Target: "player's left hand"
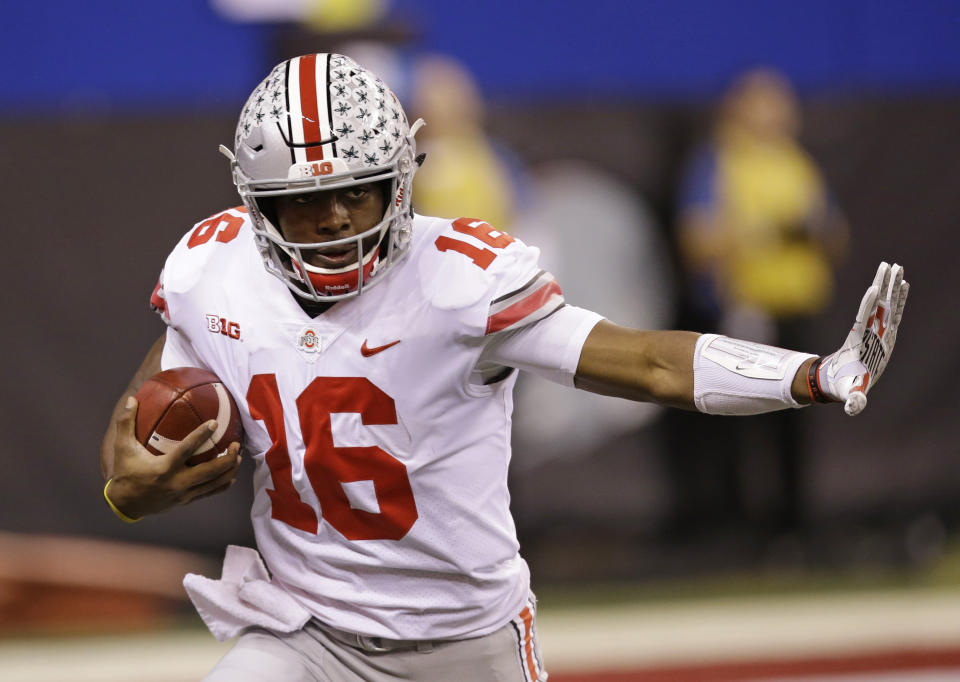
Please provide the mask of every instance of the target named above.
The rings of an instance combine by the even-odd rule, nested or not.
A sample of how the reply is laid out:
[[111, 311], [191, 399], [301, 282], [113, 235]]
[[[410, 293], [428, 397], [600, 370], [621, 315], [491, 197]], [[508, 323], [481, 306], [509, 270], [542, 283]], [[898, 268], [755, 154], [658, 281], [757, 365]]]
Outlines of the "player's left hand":
[[868, 391], [876, 384], [886, 367], [893, 350], [910, 285], [903, 278], [903, 268], [895, 263], [892, 267], [887, 263], [882, 261], [871, 286], [867, 290], [861, 302], [854, 325], [840, 349], [817, 363], [817, 380], [821, 391], [830, 399], [844, 403], [845, 412], [851, 416], [857, 415], [866, 407]]

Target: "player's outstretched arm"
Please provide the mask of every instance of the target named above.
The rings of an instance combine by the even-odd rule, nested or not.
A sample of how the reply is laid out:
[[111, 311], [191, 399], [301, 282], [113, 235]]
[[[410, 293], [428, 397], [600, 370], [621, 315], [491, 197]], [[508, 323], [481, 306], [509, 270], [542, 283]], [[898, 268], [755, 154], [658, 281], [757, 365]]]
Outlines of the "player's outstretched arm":
[[164, 340], [162, 336], [153, 346], [115, 406], [101, 446], [100, 460], [102, 475], [109, 483], [105, 491], [111, 504], [125, 517], [133, 519], [160, 512], [228, 488], [236, 478], [240, 460], [240, 443], [232, 443], [226, 455], [189, 467], [185, 463], [217, 427], [213, 421], [200, 426], [166, 455], [155, 456], [140, 444], [135, 435], [137, 404], [133, 396], [146, 379], [159, 372]]
[[619, 326], [605, 320], [598, 323], [590, 333], [583, 347], [574, 381], [577, 388], [600, 394], [688, 409], [695, 409], [693, 394], [694, 387], [693, 358], [699, 334], [683, 331], [642, 331]]
[[900, 266], [882, 263], [872, 284], [862, 300], [854, 326], [840, 350], [825, 358], [711, 334], [706, 335], [677, 331], [641, 331], [624, 328], [605, 321], [596, 325], [583, 346], [574, 385], [593, 392], [716, 414], [745, 415], [795, 407], [814, 402], [844, 402], [847, 414], [858, 414], [866, 404], [866, 394], [884, 371], [892, 351], [909, 288]]

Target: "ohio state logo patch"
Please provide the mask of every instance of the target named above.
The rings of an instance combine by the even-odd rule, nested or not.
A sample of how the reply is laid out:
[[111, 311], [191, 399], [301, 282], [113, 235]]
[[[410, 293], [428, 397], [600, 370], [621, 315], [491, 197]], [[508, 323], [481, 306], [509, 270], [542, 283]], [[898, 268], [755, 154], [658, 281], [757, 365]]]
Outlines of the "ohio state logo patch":
[[309, 361], [313, 362], [329, 345], [331, 340], [325, 335], [320, 332], [317, 327], [310, 325], [304, 325], [295, 336], [295, 345], [298, 351], [304, 355]]
[[322, 349], [321, 339], [312, 328], [305, 328], [298, 337], [297, 345], [300, 350], [306, 353], [319, 353]]

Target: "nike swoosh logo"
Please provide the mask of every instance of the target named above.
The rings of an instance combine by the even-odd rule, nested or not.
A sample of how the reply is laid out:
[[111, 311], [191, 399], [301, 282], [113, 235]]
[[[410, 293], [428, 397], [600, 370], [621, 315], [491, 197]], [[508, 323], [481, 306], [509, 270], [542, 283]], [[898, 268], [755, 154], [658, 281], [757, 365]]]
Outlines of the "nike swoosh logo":
[[397, 340], [387, 344], [372, 348], [367, 347], [367, 340], [365, 339], [360, 349], [361, 353], [364, 357], [369, 357], [385, 350], [401, 342], [401, 340]]

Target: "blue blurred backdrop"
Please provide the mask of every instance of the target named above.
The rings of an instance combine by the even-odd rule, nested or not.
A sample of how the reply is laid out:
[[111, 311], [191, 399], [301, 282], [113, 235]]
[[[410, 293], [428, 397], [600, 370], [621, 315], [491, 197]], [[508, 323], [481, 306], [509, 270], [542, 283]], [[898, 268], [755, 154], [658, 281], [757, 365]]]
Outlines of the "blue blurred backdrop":
[[[390, 17], [418, 27], [421, 48], [447, 53], [465, 62], [488, 97], [582, 96], [586, 95], [695, 97], [716, 94], [732, 75], [760, 61], [783, 70], [802, 91], [911, 92], [960, 88], [960, 5], [949, 0], [878, 1], [872, 0], [809, 0], [799, 3], [740, 0], [731, 3], [708, 0], [613, 0], [530, 2], [507, 0], [461, 3], [444, 0], [395, 0], [389, 7]], [[168, 0], [156, 3], [100, 0], [79, 3], [56, 0], [49, 2], [5, 2], [5, 35], [0, 44], [0, 57], [9, 67], [0, 85], [0, 107], [8, 111], [47, 112], [232, 107], [245, 96], [270, 60], [271, 26], [229, 22], [202, 0]]]

